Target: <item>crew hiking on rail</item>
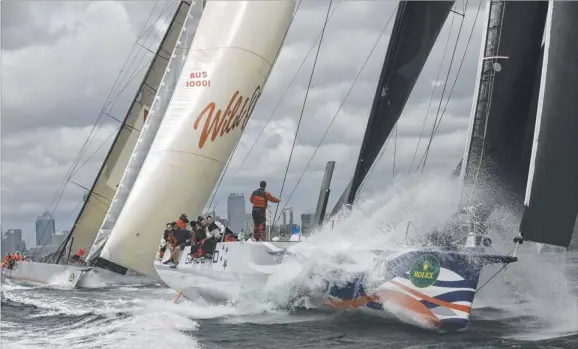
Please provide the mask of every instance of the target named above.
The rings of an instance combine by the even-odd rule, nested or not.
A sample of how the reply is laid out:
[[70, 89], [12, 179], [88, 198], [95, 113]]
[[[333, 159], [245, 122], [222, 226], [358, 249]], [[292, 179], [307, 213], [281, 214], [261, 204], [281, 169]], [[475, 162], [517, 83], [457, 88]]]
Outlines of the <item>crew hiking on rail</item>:
[[252, 215], [254, 226], [253, 234], [253, 238], [257, 241], [267, 241], [266, 230], [266, 214], [268, 202], [278, 203], [281, 201], [277, 198], [276, 198], [266, 191], [266, 182], [261, 180], [259, 189], [255, 190], [251, 195], [250, 200], [253, 206], [252, 211]]
[[2, 269], [6, 268], [12, 270], [16, 262], [21, 261], [26, 261], [26, 258], [18, 251], [14, 254], [7, 253], [2, 262]]
[[[186, 214], [182, 214], [176, 222], [167, 223], [157, 256], [157, 260], [163, 260], [167, 249], [170, 251], [170, 258], [162, 263], [166, 265], [169, 264], [171, 268], [176, 268], [180, 259], [181, 253], [187, 245], [191, 247], [190, 255], [192, 259], [211, 256], [218, 242], [227, 242], [238, 241], [232, 231], [221, 223], [213, 220], [212, 216], [203, 217], [199, 216], [196, 221], [189, 221]], [[187, 228], [190, 224], [190, 230]]]

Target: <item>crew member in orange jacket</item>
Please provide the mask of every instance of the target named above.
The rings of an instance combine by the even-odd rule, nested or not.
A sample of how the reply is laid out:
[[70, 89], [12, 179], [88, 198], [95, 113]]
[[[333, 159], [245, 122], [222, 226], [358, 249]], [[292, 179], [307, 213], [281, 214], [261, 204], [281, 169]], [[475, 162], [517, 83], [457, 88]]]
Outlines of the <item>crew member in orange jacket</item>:
[[260, 188], [256, 190], [251, 194], [250, 201], [253, 204], [252, 215], [254, 226], [254, 239], [258, 241], [266, 241], [266, 234], [265, 230], [266, 224], [266, 211], [268, 202], [278, 203], [281, 201], [277, 198], [273, 197], [270, 193], [265, 190], [266, 186], [266, 182], [261, 180], [260, 184]]

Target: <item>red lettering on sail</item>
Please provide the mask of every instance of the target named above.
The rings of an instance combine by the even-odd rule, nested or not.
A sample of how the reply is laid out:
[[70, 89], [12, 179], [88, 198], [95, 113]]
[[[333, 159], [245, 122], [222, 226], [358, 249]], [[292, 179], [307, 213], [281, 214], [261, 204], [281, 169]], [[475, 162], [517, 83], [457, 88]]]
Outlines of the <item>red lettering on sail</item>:
[[201, 87], [210, 87], [211, 85], [211, 81], [208, 77], [208, 73], [205, 71], [201, 71], [203, 72], [191, 72], [189, 75], [189, 80], [185, 81], [185, 83], [186, 87], [190, 88]]
[[241, 132], [245, 127], [261, 94], [261, 86], [257, 86], [251, 97], [243, 97], [238, 90], [233, 93], [224, 112], [219, 108], [218, 110], [215, 102], [211, 102], [205, 106], [199, 114], [194, 123], [194, 128], [196, 131], [204, 118], [204, 123], [199, 142], [199, 148], [203, 148], [207, 141], [214, 142], [218, 137], [222, 137], [241, 125]]

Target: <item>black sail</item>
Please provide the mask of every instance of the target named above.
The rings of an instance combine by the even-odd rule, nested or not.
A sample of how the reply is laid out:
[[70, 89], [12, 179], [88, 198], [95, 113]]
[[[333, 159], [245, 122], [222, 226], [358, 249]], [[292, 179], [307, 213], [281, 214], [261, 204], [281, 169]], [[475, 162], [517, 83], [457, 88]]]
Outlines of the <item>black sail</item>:
[[524, 212], [520, 228], [523, 239], [532, 241], [565, 247], [569, 246], [576, 223], [578, 212], [578, 99], [576, 93], [578, 85], [578, 45], [574, 44], [578, 34], [578, 2], [551, 2], [549, 12], [551, 26], [546, 28], [546, 42], [541, 90], [541, 104], [538, 108], [539, 118], [536, 126], [538, 130], [534, 139], [533, 160], [530, 172]]
[[485, 28], [486, 33], [481, 54], [478, 81], [474, 102], [471, 129], [461, 169], [464, 183], [464, 196], [465, 204], [482, 203], [484, 208], [480, 214], [487, 215], [497, 205], [507, 205], [516, 210], [521, 209], [525, 192], [531, 152], [541, 71], [541, 47], [548, 2], [514, 1], [491, 1]]
[[453, 1], [400, 1], [391, 36], [367, 125], [366, 130], [346, 203], [352, 204], [359, 188], [400, 116], [437, 38], [447, 18], [454, 3]]

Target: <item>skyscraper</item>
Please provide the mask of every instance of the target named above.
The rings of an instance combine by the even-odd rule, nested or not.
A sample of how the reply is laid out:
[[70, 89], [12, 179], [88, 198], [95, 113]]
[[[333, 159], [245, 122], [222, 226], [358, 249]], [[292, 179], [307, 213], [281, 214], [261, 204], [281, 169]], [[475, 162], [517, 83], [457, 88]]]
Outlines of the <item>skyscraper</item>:
[[313, 213], [307, 213], [305, 214], [301, 214], [301, 221], [302, 221], [301, 225], [301, 229], [302, 233], [309, 233], [313, 227], [314, 215]]
[[227, 205], [227, 209], [229, 228], [235, 233], [237, 233], [244, 229], [246, 218], [246, 211], [244, 195], [243, 194], [231, 193], [228, 198]]
[[51, 244], [52, 240], [52, 236], [55, 232], [55, 223], [54, 219], [50, 213], [46, 212], [41, 216], [37, 217], [36, 224], [36, 245], [41, 246]]

